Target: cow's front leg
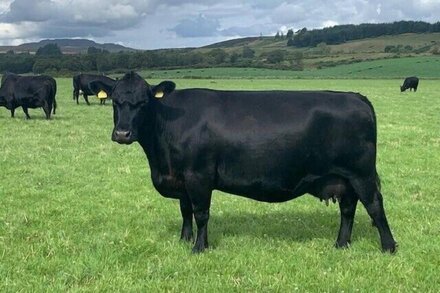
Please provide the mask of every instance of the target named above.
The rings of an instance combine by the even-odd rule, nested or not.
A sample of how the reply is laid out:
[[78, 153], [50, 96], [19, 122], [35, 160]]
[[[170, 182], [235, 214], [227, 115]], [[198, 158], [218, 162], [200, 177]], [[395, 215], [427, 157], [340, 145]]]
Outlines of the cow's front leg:
[[180, 209], [183, 221], [181, 232], [181, 236], [180, 239], [184, 241], [191, 241], [193, 237], [193, 210], [191, 202], [187, 194], [185, 194], [181, 196], [180, 201]]
[[13, 102], [8, 102], [6, 108], [9, 109], [10, 109], [11, 113], [11, 118], [14, 118], [15, 108], [16, 108]]
[[189, 197], [191, 201], [195, 219], [197, 227], [197, 234], [195, 244], [192, 250], [193, 253], [199, 253], [204, 251], [208, 246], [208, 232], [207, 228], [209, 219], [209, 211], [210, 207], [212, 190], [210, 185], [207, 180], [203, 176], [195, 174], [190, 174], [185, 177], [185, 184]]

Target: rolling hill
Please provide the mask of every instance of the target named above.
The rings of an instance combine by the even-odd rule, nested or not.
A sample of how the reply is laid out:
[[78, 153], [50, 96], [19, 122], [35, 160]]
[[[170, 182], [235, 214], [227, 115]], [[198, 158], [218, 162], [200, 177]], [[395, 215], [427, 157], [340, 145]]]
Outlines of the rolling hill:
[[88, 47], [94, 47], [100, 49], [106, 50], [110, 52], [131, 51], [136, 51], [135, 49], [129, 48], [118, 44], [110, 43], [106, 43], [102, 44], [86, 39], [48, 39], [37, 42], [26, 43], [16, 46], [0, 46], [0, 52], [6, 52], [12, 49], [15, 53], [26, 52], [35, 53], [39, 48], [51, 43], [56, 43], [64, 54], [75, 54], [87, 52]]
[[[301, 53], [303, 57], [304, 69], [318, 69], [369, 61], [400, 57], [431, 56], [440, 52], [440, 33], [408, 33], [406, 34], [382, 36], [373, 38], [368, 38], [346, 42], [341, 44], [332, 45], [322, 44], [322, 46], [300, 48], [287, 46], [287, 40], [276, 40], [272, 37], [264, 37], [244, 38], [224, 41], [200, 48], [194, 50], [205, 53], [215, 49], [221, 49], [230, 54], [242, 54], [244, 46], [254, 50], [256, 58], [264, 59], [264, 56], [273, 51], [282, 51], [285, 57], [284, 60], [292, 60], [294, 54]], [[289, 69], [289, 62], [284, 61], [284, 69]]]
[[[410, 46], [414, 49], [420, 49], [420, 48], [440, 46], [440, 33], [408, 33], [406, 34], [381, 36], [373, 38], [368, 38], [346, 42], [341, 44], [333, 45], [327, 45], [330, 49], [330, 51], [337, 53], [383, 53], [386, 46]], [[296, 50], [296, 47], [286, 47], [287, 40], [276, 40], [272, 37], [248, 37], [244, 38], [234, 39], [216, 43], [200, 48], [201, 49], [211, 49], [216, 48], [228, 50], [228, 51], [242, 49], [243, 46], [247, 46], [258, 52], [266, 51], [275, 49], [290, 50]], [[300, 50], [309, 51], [317, 47], [307, 47]]]

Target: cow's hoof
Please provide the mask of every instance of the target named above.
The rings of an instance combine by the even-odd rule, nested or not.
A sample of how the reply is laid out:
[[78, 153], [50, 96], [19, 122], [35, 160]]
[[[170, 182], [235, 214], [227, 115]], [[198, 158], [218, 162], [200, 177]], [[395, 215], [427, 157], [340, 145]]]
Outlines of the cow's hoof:
[[348, 249], [350, 247], [351, 243], [350, 241], [336, 241], [335, 246], [338, 249]]
[[391, 243], [382, 244], [382, 251], [385, 253], [395, 254], [397, 252], [398, 244], [395, 242], [389, 242]]
[[189, 242], [193, 239], [193, 235], [192, 231], [183, 231], [180, 238], [181, 241]]
[[207, 245], [202, 244], [198, 244], [196, 243], [192, 249], [192, 253], [196, 254], [204, 252], [208, 247]]

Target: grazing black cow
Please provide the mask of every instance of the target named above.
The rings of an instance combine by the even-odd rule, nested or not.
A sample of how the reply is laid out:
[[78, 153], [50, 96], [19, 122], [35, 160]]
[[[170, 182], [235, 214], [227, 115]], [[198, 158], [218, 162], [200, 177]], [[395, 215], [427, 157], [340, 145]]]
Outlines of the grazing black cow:
[[[207, 227], [211, 200], [211, 192], [215, 189], [265, 202], [284, 202], [308, 193], [322, 200], [338, 200], [341, 214], [341, 223], [336, 247], [347, 247], [350, 242], [355, 212], [358, 199], [363, 204], [379, 232], [383, 251], [395, 252], [396, 244], [390, 230], [384, 210], [379, 178], [376, 169], [376, 119], [373, 107], [366, 97], [356, 93], [324, 91], [222, 91], [206, 89], [190, 89], [176, 90], [173, 82], [165, 81], [155, 86], [150, 85], [135, 73], [128, 73], [111, 89], [107, 89], [113, 98], [114, 126], [111, 139], [123, 145], [138, 141], [146, 154], [151, 170], [152, 183], [162, 196], [179, 199], [183, 222], [180, 239], [189, 240], [193, 237], [192, 220], [194, 216], [197, 227], [197, 234], [193, 252], [200, 252], [208, 247]], [[105, 86], [94, 82], [89, 87]]]
[[[73, 95], [73, 99], [76, 100], [76, 103], [79, 104], [79, 97], [80, 91], [82, 92], [84, 99], [89, 106], [90, 104], [88, 98], [89, 95], [94, 95], [98, 94], [101, 89], [97, 89], [96, 88], [97, 92], [93, 92], [88, 86], [89, 82], [97, 80], [106, 85], [106, 87], [111, 87], [115, 84], [115, 80], [106, 76], [101, 75], [85, 74], [78, 74], [73, 77], [73, 88], [74, 86]], [[105, 98], [100, 99], [100, 104], [105, 104]]]
[[405, 78], [403, 85], [401, 86], [400, 87], [401, 92], [402, 92], [408, 89], [414, 89], [414, 92], [416, 92], [418, 87], [419, 79], [418, 77], [412, 76], [414, 77], [409, 77]]
[[55, 99], [57, 87], [56, 86], [56, 82], [52, 77], [43, 75], [37, 76], [21, 76], [14, 74], [9, 74], [2, 77], [2, 85], [0, 89], [0, 106], [4, 106], [11, 111], [11, 117], [14, 117], [14, 113], [16, 108], [21, 106], [25, 114], [27, 119], [30, 119], [28, 108], [35, 108], [42, 107], [48, 120], [49, 119], [53, 108], [53, 115], [56, 111], [56, 99]]

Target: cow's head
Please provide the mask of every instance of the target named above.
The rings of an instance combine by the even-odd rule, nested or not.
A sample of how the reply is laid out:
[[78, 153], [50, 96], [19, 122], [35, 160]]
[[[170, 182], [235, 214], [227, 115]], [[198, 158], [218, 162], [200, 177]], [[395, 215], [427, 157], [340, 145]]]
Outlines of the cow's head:
[[0, 106], [4, 106], [5, 108], [7, 105], [7, 92], [5, 88], [4, 84], [3, 82], [0, 88]]
[[126, 74], [124, 77], [116, 81], [115, 85], [111, 88], [98, 81], [94, 81], [89, 84], [90, 89], [94, 92], [99, 92], [99, 90], [104, 90], [112, 98], [113, 102], [114, 116], [114, 128], [112, 134], [112, 140], [122, 144], [130, 144], [138, 140], [140, 128], [147, 123], [148, 116], [153, 104], [158, 97], [162, 97], [163, 95], [173, 91], [175, 87], [174, 83], [170, 81], [165, 81], [156, 86], [150, 86], [142, 77], [135, 73], [131, 72]]
[[5, 107], [7, 103], [6, 104], [6, 99], [4, 95], [2, 95], [1, 91], [0, 93], [0, 106], [4, 106]]
[[405, 86], [403, 85], [401, 86], [400, 87], [400, 91], [403, 92], [406, 90]]

